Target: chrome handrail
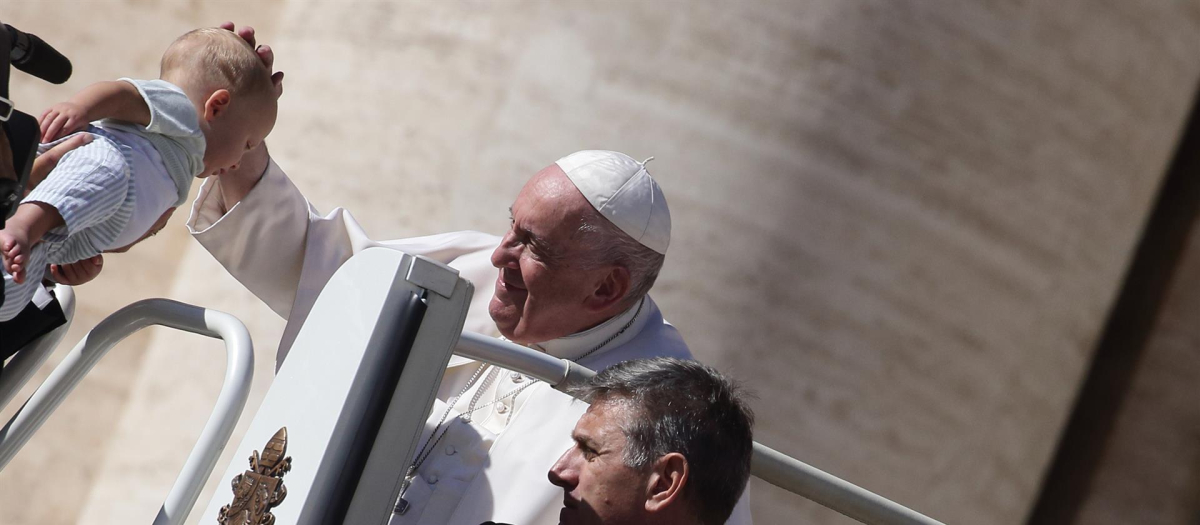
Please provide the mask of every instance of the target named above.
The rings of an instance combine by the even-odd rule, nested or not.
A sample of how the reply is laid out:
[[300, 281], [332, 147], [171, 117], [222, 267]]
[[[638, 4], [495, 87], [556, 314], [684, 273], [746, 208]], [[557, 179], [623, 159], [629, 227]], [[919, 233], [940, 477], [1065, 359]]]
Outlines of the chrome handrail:
[[213, 410], [200, 435], [154, 521], [155, 525], [182, 524], [191, 510], [236, 425], [249, 394], [253, 370], [253, 350], [249, 333], [239, 320], [226, 313], [164, 299], [148, 299], [131, 304], [104, 319], [80, 341], [0, 432], [0, 471], [4, 468], [37, 430], [98, 361], [115, 345], [138, 330], [154, 325], [159, 325], [220, 339], [225, 342], [227, 357], [224, 381]]
[[[860, 522], [872, 525], [943, 525], [937, 521], [786, 455], [755, 442], [751, 463], [751, 473], [769, 483], [806, 498]], [[589, 379], [595, 372], [575, 363], [505, 341], [471, 332], [462, 332], [455, 354], [526, 374], [546, 382], [557, 389], [563, 390], [566, 386]]]

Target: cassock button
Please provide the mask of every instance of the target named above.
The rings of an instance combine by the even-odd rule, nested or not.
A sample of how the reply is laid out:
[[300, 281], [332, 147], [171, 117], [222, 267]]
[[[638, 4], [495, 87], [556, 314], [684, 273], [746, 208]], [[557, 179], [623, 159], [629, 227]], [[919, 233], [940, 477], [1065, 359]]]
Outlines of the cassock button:
[[453, 455], [456, 453], [456, 449], [452, 445], [448, 445], [445, 449], [445, 454], [448, 455]]
[[498, 403], [497, 406], [496, 411], [501, 414], [505, 414], [508, 410], [508, 406], [502, 403]]

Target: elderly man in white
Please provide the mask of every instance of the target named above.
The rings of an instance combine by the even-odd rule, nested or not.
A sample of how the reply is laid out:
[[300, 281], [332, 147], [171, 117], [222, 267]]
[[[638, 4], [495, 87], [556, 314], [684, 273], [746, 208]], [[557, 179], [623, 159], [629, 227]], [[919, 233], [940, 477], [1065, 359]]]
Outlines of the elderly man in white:
[[[511, 208], [511, 227], [502, 237], [476, 232], [460, 232], [380, 242], [371, 240], [346, 209], [337, 208], [324, 216], [317, 212], [261, 146], [246, 155], [238, 169], [207, 180], [193, 205], [187, 225], [195, 238], [243, 284], [288, 321], [276, 358], [282, 362], [322, 287], [343, 262], [367, 247], [384, 246], [428, 257], [455, 268], [476, 287], [464, 329], [499, 336], [597, 370], [628, 359], [660, 356], [690, 359], [687, 346], [647, 294], [661, 267], [669, 242], [671, 222], [665, 198], [643, 163], [613, 151], [583, 151], [567, 156], [536, 173], [521, 190]], [[524, 525], [556, 524], [562, 493], [546, 481], [545, 472], [571, 443], [571, 430], [587, 406], [519, 373], [457, 357], [451, 360], [390, 523], [476, 525], [487, 520]], [[750, 523], [745, 493], [728, 523]], [[243, 29], [242, 36], [253, 42], [253, 34]], [[270, 64], [268, 49], [259, 53]]]

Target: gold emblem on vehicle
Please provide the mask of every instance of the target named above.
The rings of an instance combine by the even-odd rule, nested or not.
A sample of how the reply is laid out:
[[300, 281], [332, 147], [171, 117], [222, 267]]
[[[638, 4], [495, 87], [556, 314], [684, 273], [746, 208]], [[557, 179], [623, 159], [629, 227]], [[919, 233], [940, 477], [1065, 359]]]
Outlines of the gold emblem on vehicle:
[[287, 435], [286, 426], [277, 431], [264, 447], [262, 456], [255, 450], [249, 458], [250, 469], [232, 478], [233, 501], [219, 510], [218, 523], [224, 525], [274, 525], [275, 517], [269, 510], [282, 502], [288, 493], [282, 478], [291, 469], [291, 457], [285, 457], [287, 445]]

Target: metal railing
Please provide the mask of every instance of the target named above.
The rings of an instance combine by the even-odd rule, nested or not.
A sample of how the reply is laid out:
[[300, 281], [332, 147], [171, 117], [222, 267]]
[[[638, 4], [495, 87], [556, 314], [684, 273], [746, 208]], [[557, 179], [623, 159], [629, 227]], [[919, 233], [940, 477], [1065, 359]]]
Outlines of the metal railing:
[[[243, 324], [228, 314], [164, 299], [149, 299], [126, 306], [97, 325], [69, 354], [0, 432], [0, 467], [1, 471], [99, 360], [120, 341], [145, 327], [160, 325], [221, 339], [226, 343], [227, 363], [225, 378], [214, 409], [156, 517], [154, 525], [183, 524], [235, 427], [248, 396], [253, 372], [253, 353], [250, 337]], [[756, 442], [753, 449], [752, 475], [866, 524], [942, 525], [939, 522]], [[595, 372], [578, 364], [508, 342], [470, 332], [463, 332], [454, 353], [533, 376], [560, 390], [593, 377]], [[28, 376], [43, 362], [66, 330], [65, 326], [38, 343], [38, 351], [31, 353], [17, 371]], [[73, 314], [74, 298], [68, 286], [59, 298], [69, 321]], [[21, 386], [10, 387], [6, 382], [0, 392], [0, 402], [12, 397]], [[5, 370], [11, 373], [15, 360]]]
[[230, 437], [245, 405], [250, 389], [253, 370], [253, 351], [249, 333], [241, 322], [229, 314], [164, 299], [149, 299], [134, 303], [107, 317], [83, 338], [0, 432], [0, 470], [2, 470], [90, 370], [112, 347], [128, 336], [146, 327], [159, 325], [220, 339], [225, 342], [227, 357], [225, 377], [214, 408], [199, 437], [154, 521], [155, 525], [182, 524], [192, 509], [208, 477]]
[[[755, 441], [751, 463], [751, 473], [769, 483], [806, 498], [860, 522], [872, 525], [942, 525], [935, 520], [763, 445]], [[559, 390], [586, 380], [595, 375], [594, 371], [569, 361], [498, 339], [471, 332], [462, 332], [455, 354], [523, 373], [544, 381]]]

